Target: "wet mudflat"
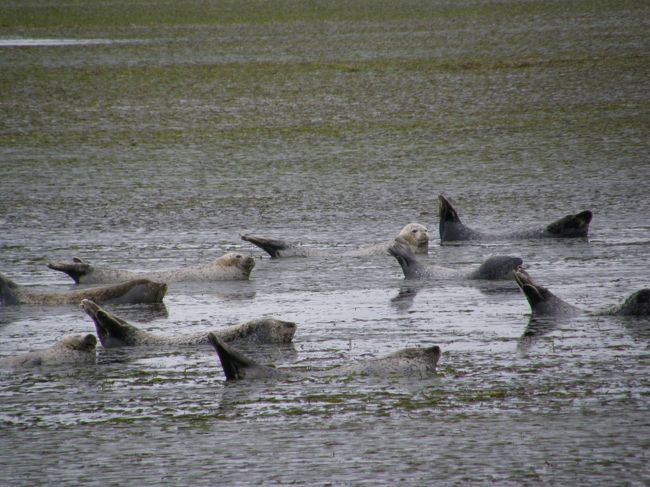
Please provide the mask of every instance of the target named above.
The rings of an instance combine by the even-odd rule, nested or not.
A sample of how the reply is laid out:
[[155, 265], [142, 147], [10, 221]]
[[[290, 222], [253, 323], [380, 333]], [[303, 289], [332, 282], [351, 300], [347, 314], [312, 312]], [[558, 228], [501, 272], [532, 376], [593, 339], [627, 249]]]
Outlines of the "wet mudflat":
[[[367, 6], [363, 1], [350, 10], [335, 2], [315, 10], [272, 2], [276, 9], [225, 4], [222, 11], [201, 12], [192, 2], [174, 2], [147, 16], [137, 2], [129, 22], [101, 14], [107, 4], [74, 13], [8, 5], [0, 34], [0, 272], [24, 285], [62, 290], [74, 287], [71, 280], [44, 264], [77, 255], [98, 264], [146, 271], [206, 262], [231, 249], [253, 254], [258, 261], [249, 282], [172, 285], [163, 306], [111, 305], [109, 310], [152, 332], [170, 335], [212, 329], [269, 314], [299, 323], [293, 346], [246, 350], [262, 360], [298, 370], [321, 369], [414, 346], [441, 345], [443, 354], [437, 376], [398, 378], [346, 377], [226, 384], [213, 349], [205, 348], [98, 350], [95, 367], [0, 373], [0, 478], [8, 485], [60, 484], [119, 485], [376, 484], [571, 484], [644, 485], [650, 478], [650, 368], [648, 319], [589, 316], [531, 322], [529, 306], [514, 283], [477, 284], [455, 281], [407, 283], [392, 256], [337, 257], [339, 251], [389, 240], [409, 221], [428, 225], [432, 239], [426, 261], [452, 267], [473, 267], [493, 253], [522, 256], [531, 275], [567, 301], [588, 310], [604, 309], [650, 283], [649, 45], [648, 8], [634, 2], [543, 4], [474, 2]], [[437, 194], [450, 196], [466, 224], [484, 230], [530, 227], [588, 208], [595, 212], [588, 241], [508, 241], [441, 246], [437, 237]], [[92, 332], [92, 322], [75, 306], [50, 307], [0, 307], [0, 356], [47, 346], [65, 334]], [[333, 255], [272, 261], [238, 236], [246, 232], [289, 238]], [[57, 45], [28, 39], [66, 39]], [[68, 42], [72, 38], [116, 42]]]

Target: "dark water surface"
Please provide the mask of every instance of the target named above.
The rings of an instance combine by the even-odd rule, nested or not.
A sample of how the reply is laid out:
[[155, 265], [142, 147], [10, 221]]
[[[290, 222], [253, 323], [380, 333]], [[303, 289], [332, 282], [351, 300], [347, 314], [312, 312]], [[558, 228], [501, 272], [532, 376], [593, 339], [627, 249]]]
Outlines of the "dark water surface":
[[[46, 262], [80, 256], [97, 264], [141, 270], [163, 269], [206, 262], [234, 248], [258, 259], [250, 282], [172, 285], [163, 306], [119, 305], [108, 309], [149, 331], [169, 335], [215, 328], [269, 314], [299, 323], [293, 346], [248, 351], [288, 369], [323, 368], [389, 353], [404, 347], [440, 345], [444, 351], [436, 377], [311, 379], [227, 384], [211, 348], [98, 350], [95, 367], [0, 373], [0, 480], [7, 485], [204, 485], [291, 484], [314, 485], [442, 484], [647, 485], [650, 479], [650, 319], [587, 316], [531, 322], [529, 305], [513, 283], [480, 284], [452, 281], [405, 284], [398, 264], [391, 256], [337, 257], [336, 251], [389, 240], [409, 221], [428, 225], [432, 239], [427, 261], [451, 267], [473, 267], [492, 254], [520, 255], [532, 276], [570, 303], [588, 310], [604, 309], [650, 283], [650, 10], [635, 3], [603, 3], [598, 11], [576, 4], [467, 3], [461, 8], [394, 18], [305, 20], [252, 24], [141, 26], [56, 32], [59, 38], [117, 39], [121, 42], [0, 46], [2, 81], [0, 124], [0, 271], [21, 284], [61, 290], [74, 287], [65, 275], [47, 269]], [[466, 224], [485, 231], [535, 226], [587, 208], [594, 211], [590, 240], [493, 242], [440, 247], [438, 238], [437, 195], [450, 196]], [[75, 306], [52, 307], [0, 307], [0, 357], [48, 346], [65, 334], [93, 332], [92, 322]], [[283, 237], [332, 252], [332, 256], [272, 261], [238, 236], [247, 232]], [[3, 38], [47, 38], [51, 31], [2, 29]]]

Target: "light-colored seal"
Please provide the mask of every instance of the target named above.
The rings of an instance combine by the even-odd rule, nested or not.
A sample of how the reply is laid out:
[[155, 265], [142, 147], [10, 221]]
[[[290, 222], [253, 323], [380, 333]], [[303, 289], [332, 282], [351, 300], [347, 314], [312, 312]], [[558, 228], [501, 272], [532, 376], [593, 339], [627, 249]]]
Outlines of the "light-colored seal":
[[572, 238], [587, 237], [592, 216], [592, 212], [588, 210], [575, 214], [570, 214], [551, 223], [542, 228], [505, 232], [501, 234], [493, 233], [483, 233], [472, 229], [463, 224], [456, 211], [451, 204], [444, 196], [439, 195], [439, 230], [441, 243], [452, 241], [483, 240], [526, 239], [553, 238]]
[[441, 355], [441, 349], [437, 346], [418, 348], [409, 348], [398, 351], [385, 357], [366, 360], [353, 364], [341, 366], [322, 371], [298, 374], [288, 371], [260, 364], [225, 343], [214, 334], [210, 332], [209, 339], [216, 351], [227, 380], [278, 378], [284, 378], [299, 375], [310, 377], [319, 377], [359, 375], [421, 377], [430, 376], [436, 372], [436, 367]]
[[85, 335], [73, 335], [67, 336], [52, 346], [47, 348], [0, 359], [0, 366], [8, 368], [20, 368], [46, 366], [75, 365], [94, 363], [95, 359], [95, 351], [97, 340], [95, 336], [91, 334]]
[[[209, 344], [208, 331], [171, 337], [160, 336], [144, 331], [107, 311], [90, 300], [83, 300], [80, 305], [84, 310], [94, 321], [97, 335], [104, 348], [113, 348], [131, 346], [158, 345], [173, 346]], [[240, 342], [264, 344], [287, 344], [291, 342], [297, 327], [295, 323], [269, 318], [262, 318], [235, 325], [229, 326], [213, 332], [226, 342]]]
[[469, 271], [463, 271], [435, 265], [426, 266], [419, 262], [408, 244], [400, 238], [397, 237], [389, 249], [389, 253], [396, 258], [401, 267], [406, 279], [448, 279], [459, 278], [477, 280], [493, 280], [512, 279], [513, 271], [524, 262], [519, 257], [503, 256], [493, 256], [489, 258], [475, 270]]
[[76, 283], [85, 284], [92, 284], [120, 282], [132, 279], [148, 279], [167, 283], [183, 281], [196, 281], [206, 282], [211, 281], [244, 280], [249, 279], [251, 272], [255, 265], [255, 261], [253, 257], [234, 252], [228, 252], [206, 265], [190, 266], [171, 270], [152, 272], [137, 272], [126, 270], [94, 266], [78, 257], [74, 257], [71, 263], [63, 262], [52, 262], [47, 264], [49, 268], [64, 272], [70, 276]]
[[[260, 248], [269, 254], [274, 259], [286, 257], [301, 257], [334, 255], [339, 256], [359, 256], [378, 255], [385, 254], [392, 242], [381, 243], [357, 249], [334, 253], [308, 248], [296, 243], [281, 239], [269, 238], [260, 236], [243, 234], [241, 239], [249, 242]], [[428, 253], [429, 238], [428, 229], [423, 225], [416, 223], [410, 223], [401, 229], [398, 235], [411, 247], [414, 253]]]
[[167, 284], [155, 282], [145, 279], [138, 279], [111, 285], [95, 287], [63, 292], [41, 292], [31, 290], [17, 284], [0, 273], [0, 304], [9, 305], [25, 304], [30, 305], [50, 305], [77, 304], [84, 299], [90, 299], [94, 301], [104, 303], [108, 302], [115, 303], [157, 303], [161, 302], [167, 290]]
[[[546, 288], [536, 283], [524, 269], [519, 268], [514, 271], [515, 280], [525, 296], [531, 308], [533, 316], [572, 316], [588, 312], [563, 301]], [[600, 311], [593, 312], [589, 314], [604, 315], [637, 316], [650, 316], [650, 289], [646, 288], [635, 292], [621, 303]]]

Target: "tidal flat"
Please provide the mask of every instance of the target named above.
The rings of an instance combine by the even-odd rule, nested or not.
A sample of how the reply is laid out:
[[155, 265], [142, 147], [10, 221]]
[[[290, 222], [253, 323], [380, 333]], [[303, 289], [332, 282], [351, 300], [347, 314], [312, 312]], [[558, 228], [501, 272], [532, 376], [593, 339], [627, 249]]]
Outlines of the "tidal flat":
[[[251, 281], [172, 285], [162, 306], [115, 305], [108, 310], [155, 334], [170, 335], [213, 329], [265, 315], [298, 323], [292, 347], [247, 349], [257, 359], [300, 374], [284, 381], [227, 382], [211, 347], [99, 349], [93, 367], [0, 371], [0, 483], [10, 485], [289, 485], [485, 485], [646, 485], [650, 480], [650, 319], [590, 316], [541, 321], [531, 318], [528, 304], [513, 282], [482, 284], [453, 281], [407, 282], [392, 256], [340, 257], [343, 251], [392, 239], [409, 221], [427, 225], [431, 238], [426, 263], [470, 269], [492, 254], [520, 256], [532, 276], [568, 302], [589, 311], [616, 304], [637, 289], [649, 287], [650, 251], [650, 7], [643, 2], [415, 1], [304, 2], [300, 1], [29, 2], [0, 2], [0, 272], [23, 285], [54, 290], [74, 289], [72, 281], [45, 264], [78, 256], [98, 265], [147, 271], [205, 263], [232, 249], [256, 257]], [[79, 307], [0, 306], [0, 357], [49, 346], [63, 335], [93, 332], [93, 324]], [[589, 239], [480, 242], [440, 246], [437, 196], [442, 193], [452, 200], [465, 224], [484, 232], [533, 227], [588, 208], [594, 212]], [[309, 377], [309, 372], [381, 356], [405, 347], [433, 345], [444, 350], [435, 377]], [[239, 237], [243, 232], [284, 238], [324, 252], [318, 257], [274, 260]]]

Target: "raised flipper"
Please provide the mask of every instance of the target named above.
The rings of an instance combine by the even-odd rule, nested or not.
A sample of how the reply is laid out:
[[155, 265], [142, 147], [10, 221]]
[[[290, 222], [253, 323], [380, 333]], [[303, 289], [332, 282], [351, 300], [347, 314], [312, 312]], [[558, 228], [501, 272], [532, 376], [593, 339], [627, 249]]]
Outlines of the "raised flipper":
[[439, 230], [441, 243], [448, 241], [453, 241], [476, 240], [481, 239], [482, 235], [463, 224], [456, 211], [451, 204], [443, 195], [439, 195]]
[[273, 258], [278, 258], [290, 256], [296, 256], [301, 255], [293, 244], [283, 240], [262, 237], [251, 235], [241, 235], [241, 239], [252, 243], [266, 252]]
[[397, 237], [388, 249], [388, 251], [399, 263], [406, 279], [420, 279], [427, 276], [426, 268], [420, 263], [418, 261], [412, 249], [406, 241], [401, 237]]
[[16, 283], [1, 273], [0, 274], [0, 304], [5, 305], [16, 305], [21, 303], [17, 295], [17, 291], [19, 287]]
[[579, 314], [581, 310], [565, 302], [556, 296], [546, 288], [534, 282], [528, 273], [520, 267], [514, 271], [514, 276], [515, 280], [524, 294], [531, 308], [533, 315], [572, 315]]
[[219, 357], [226, 379], [230, 381], [236, 380], [266, 378], [282, 376], [283, 374], [275, 368], [259, 364], [252, 359], [245, 356], [227, 345], [212, 332], [208, 334], [209, 341], [215, 349]]
[[81, 278], [92, 271], [92, 267], [90, 264], [78, 257], [73, 257], [72, 263], [64, 262], [51, 262], [46, 265], [51, 269], [64, 272], [70, 276], [78, 285]]

